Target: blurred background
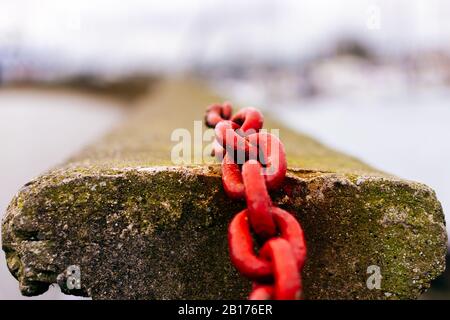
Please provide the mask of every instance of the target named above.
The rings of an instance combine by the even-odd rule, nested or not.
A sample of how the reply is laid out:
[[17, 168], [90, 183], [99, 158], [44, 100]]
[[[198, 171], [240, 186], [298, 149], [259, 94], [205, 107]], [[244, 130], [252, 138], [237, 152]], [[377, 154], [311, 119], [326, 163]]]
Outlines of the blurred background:
[[[163, 1], [117, 0], [0, 0], [0, 164], [0, 216], [4, 213], [9, 202], [20, 187], [31, 179], [60, 162], [87, 143], [103, 134], [125, 117], [133, 100], [148, 89], [150, 84], [163, 77], [186, 76], [202, 79], [219, 93], [238, 103], [258, 106], [293, 128], [310, 134], [330, 146], [356, 156], [377, 168], [402, 177], [423, 182], [435, 189], [446, 214], [450, 218], [450, 144], [450, 2], [443, 0], [344, 0], [338, 1], [314, 0], [259, 0], [239, 1], [223, 0], [197, 1], [167, 0]], [[0, 256], [0, 300], [21, 298], [16, 280], [10, 275], [1, 251]], [[421, 298], [450, 298], [450, 276], [446, 273], [434, 282], [432, 289]], [[56, 286], [35, 299], [75, 299], [61, 294]]]

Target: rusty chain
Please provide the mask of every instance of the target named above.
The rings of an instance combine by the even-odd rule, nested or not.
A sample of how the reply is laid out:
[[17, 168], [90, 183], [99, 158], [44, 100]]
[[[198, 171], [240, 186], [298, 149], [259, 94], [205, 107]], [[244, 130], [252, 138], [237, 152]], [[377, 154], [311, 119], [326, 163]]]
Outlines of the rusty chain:
[[[237, 270], [244, 276], [253, 281], [253, 289], [249, 296], [250, 300], [275, 299], [300, 299], [302, 295], [301, 271], [306, 260], [306, 248], [303, 231], [298, 221], [288, 212], [274, 205], [267, 190], [275, 190], [281, 187], [286, 174], [287, 164], [283, 145], [277, 137], [271, 134], [260, 132], [263, 126], [263, 116], [257, 109], [249, 107], [241, 110], [233, 116], [231, 104], [226, 102], [222, 104], [213, 104], [207, 108], [205, 122], [208, 127], [214, 128], [216, 137], [213, 147], [213, 153], [222, 163], [222, 178], [224, 189], [229, 197], [235, 199], [246, 199], [247, 209], [240, 212], [232, 219], [228, 229], [228, 239], [230, 258]], [[254, 251], [255, 243], [252, 233], [263, 243], [258, 253]]]

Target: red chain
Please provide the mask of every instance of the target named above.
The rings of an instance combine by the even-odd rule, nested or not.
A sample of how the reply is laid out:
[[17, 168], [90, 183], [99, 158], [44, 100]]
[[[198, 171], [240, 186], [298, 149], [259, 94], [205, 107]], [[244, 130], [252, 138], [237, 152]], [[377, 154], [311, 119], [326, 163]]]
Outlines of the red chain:
[[[273, 205], [268, 190], [279, 189], [285, 178], [287, 167], [284, 147], [276, 136], [259, 131], [263, 125], [263, 115], [255, 108], [244, 108], [233, 116], [230, 103], [210, 105], [207, 109], [205, 121], [207, 126], [215, 129], [216, 139], [213, 146], [213, 153], [222, 163], [222, 179], [224, 188], [229, 197], [236, 199], [246, 199], [247, 208], [236, 215], [229, 225], [228, 234], [229, 249], [231, 261], [241, 274], [253, 281], [253, 289], [248, 299], [254, 300], [267, 299], [299, 299], [302, 294], [301, 273], [306, 257], [306, 248], [303, 231], [295, 217], [286, 211]], [[264, 242], [258, 254], [255, 253], [252, 232]]]

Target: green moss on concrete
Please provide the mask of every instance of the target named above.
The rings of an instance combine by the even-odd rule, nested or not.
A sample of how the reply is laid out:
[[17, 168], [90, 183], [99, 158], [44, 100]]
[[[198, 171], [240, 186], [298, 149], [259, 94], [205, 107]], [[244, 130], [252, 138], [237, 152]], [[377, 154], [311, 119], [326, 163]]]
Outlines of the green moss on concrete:
[[[160, 83], [153, 90], [155, 94], [141, 99], [137, 104], [137, 109], [124, 124], [109, 134], [99, 142], [93, 144], [69, 160], [72, 166], [79, 166], [78, 170], [94, 166], [105, 168], [145, 167], [165, 165], [169, 166], [173, 164], [170, 157], [172, 147], [178, 143], [170, 140], [173, 129], [184, 128], [193, 132], [194, 121], [203, 122], [206, 106], [224, 99], [204, 89], [205, 87], [196, 82], [182, 81], [169, 81]], [[280, 129], [280, 136], [285, 146], [290, 166], [296, 168], [311, 169], [325, 171], [348, 173], [382, 173], [361, 162], [355, 158], [330, 149], [311, 138], [293, 131], [266, 117], [265, 122], [265, 129]], [[203, 146], [207, 145], [206, 141]]]
[[[250, 284], [239, 276], [229, 262], [226, 237], [226, 228], [232, 216], [243, 208], [243, 203], [231, 201], [224, 194], [217, 168], [178, 168], [137, 168], [87, 175], [67, 171], [64, 179], [59, 180], [50, 174], [22, 189], [18, 197], [25, 199], [20, 208], [17, 201], [12, 201], [3, 229], [3, 241], [10, 269], [20, 281], [22, 292], [29, 295], [41, 293], [71, 264], [80, 265], [83, 276], [83, 290], [76, 293], [101, 298], [243, 298]], [[363, 298], [378, 299], [414, 298], [427, 288], [429, 281], [443, 271], [446, 239], [442, 210], [432, 190], [422, 185], [389, 178], [360, 177], [356, 183], [344, 175], [331, 173], [301, 172], [292, 171], [283, 189], [273, 194], [275, 201], [282, 207], [296, 214], [306, 232], [309, 252], [307, 264], [303, 273], [306, 299]], [[368, 290], [365, 284], [367, 277], [366, 270], [369, 265], [379, 265], [383, 277], [381, 290]]]

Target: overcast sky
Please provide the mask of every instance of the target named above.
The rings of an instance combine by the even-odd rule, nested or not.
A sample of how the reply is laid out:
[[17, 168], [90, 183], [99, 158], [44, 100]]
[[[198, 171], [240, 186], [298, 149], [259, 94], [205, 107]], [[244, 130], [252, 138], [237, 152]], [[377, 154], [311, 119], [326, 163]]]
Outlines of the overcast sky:
[[445, 0], [380, 0], [376, 1], [358, 0], [329, 1], [323, 0], [302, 1], [298, 0], [259, 0], [241, 1], [219, 0], [165, 0], [161, 1], [127, 0], [0, 0], [0, 47], [16, 45], [57, 53], [76, 63], [93, 62], [107, 64], [126, 64], [131, 62], [149, 62], [161, 65], [174, 65], [195, 59], [212, 62], [233, 57], [259, 58], [264, 57], [298, 57], [311, 55], [317, 50], [333, 42], [340, 35], [351, 35], [359, 37], [381, 50], [395, 52], [434, 46], [447, 46], [450, 42], [450, 2]]

